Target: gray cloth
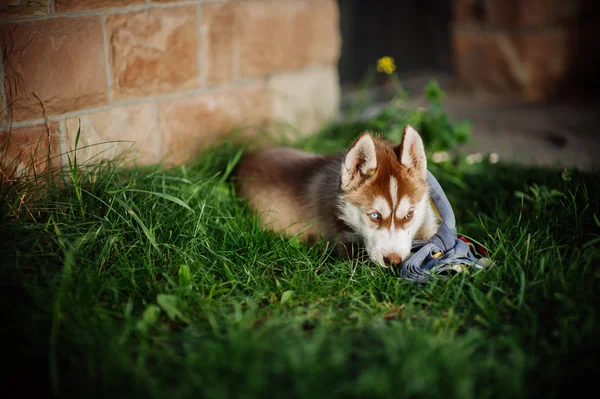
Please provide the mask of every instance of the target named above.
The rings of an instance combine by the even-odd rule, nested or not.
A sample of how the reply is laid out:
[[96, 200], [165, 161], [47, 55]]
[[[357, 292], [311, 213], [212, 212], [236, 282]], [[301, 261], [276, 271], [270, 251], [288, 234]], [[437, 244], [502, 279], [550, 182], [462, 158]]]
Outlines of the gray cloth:
[[439, 274], [451, 270], [459, 271], [464, 270], [461, 266], [483, 269], [489, 267], [490, 261], [486, 258], [477, 258], [472, 252], [468, 244], [458, 239], [457, 234], [455, 217], [451, 206], [442, 188], [434, 176], [428, 170], [427, 175], [427, 182], [430, 188], [430, 196], [442, 220], [436, 234], [426, 241], [414, 241], [412, 249], [413, 253], [404, 263], [401, 269], [401, 275], [409, 280], [417, 282], [426, 282], [430, 280], [433, 274]]

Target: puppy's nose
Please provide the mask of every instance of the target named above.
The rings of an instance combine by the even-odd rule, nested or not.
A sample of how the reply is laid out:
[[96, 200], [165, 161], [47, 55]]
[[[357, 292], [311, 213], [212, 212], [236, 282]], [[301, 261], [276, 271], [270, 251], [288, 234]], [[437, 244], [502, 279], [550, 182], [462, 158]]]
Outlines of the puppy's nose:
[[386, 256], [384, 256], [384, 262], [386, 266], [395, 265], [399, 265], [402, 261], [402, 259], [400, 255], [396, 253], [390, 253]]

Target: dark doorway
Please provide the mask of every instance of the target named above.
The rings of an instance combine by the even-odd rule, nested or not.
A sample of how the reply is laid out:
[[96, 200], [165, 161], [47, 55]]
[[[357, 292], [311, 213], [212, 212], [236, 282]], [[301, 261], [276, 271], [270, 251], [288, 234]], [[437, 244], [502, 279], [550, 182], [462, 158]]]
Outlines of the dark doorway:
[[340, 82], [343, 88], [350, 89], [358, 83], [370, 66], [374, 66], [378, 58], [384, 56], [392, 56], [396, 61], [397, 70], [400, 75], [406, 75], [442, 72], [451, 72], [451, 40], [450, 35], [451, 5], [449, 0], [338, 0], [340, 9], [340, 23], [343, 44], [339, 64]]

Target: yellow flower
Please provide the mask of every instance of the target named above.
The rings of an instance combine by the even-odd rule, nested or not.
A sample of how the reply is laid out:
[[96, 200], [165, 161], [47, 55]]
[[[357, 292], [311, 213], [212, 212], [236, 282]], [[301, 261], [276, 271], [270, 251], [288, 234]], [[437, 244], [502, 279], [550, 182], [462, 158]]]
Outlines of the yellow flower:
[[389, 75], [393, 73], [394, 72], [396, 68], [395, 63], [393, 57], [386, 56], [379, 59], [378, 58], [377, 65], [377, 71], [385, 73]]

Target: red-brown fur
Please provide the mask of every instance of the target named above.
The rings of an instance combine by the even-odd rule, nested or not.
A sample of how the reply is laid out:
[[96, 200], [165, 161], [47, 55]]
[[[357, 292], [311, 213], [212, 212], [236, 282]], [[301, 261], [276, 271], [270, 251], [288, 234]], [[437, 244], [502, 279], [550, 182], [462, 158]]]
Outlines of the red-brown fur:
[[[425, 193], [427, 186], [425, 179], [418, 175], [415, 168], [408, 168], [401, 164], [398, 160], [402, 149], [401, 145], [396, 145], [384, 139], [375, 136], [374, 140], [376, 144], [377, 162], [377, 167], [373, 174], [369, 176], [363, 176], [361, 183], [345, 193], [344, 197], [356, 204], [372, 204], [376, 197], [383, 196], [391, 203], [391, 194], [389, 190], [390, 184], [390, 178], [394, 176], [403, 183], [398, 185], [397, 198], [408, 197], [415, 203], [422, 198]], [[396, 226], [403, 225], [406, 221], [397, 217], [393, 211], [390, 217], [382, 221], [382, 226], [389, 228], [393, 217]], [[353, 144], [353, 145], [360, 139], [361, 135]]]

